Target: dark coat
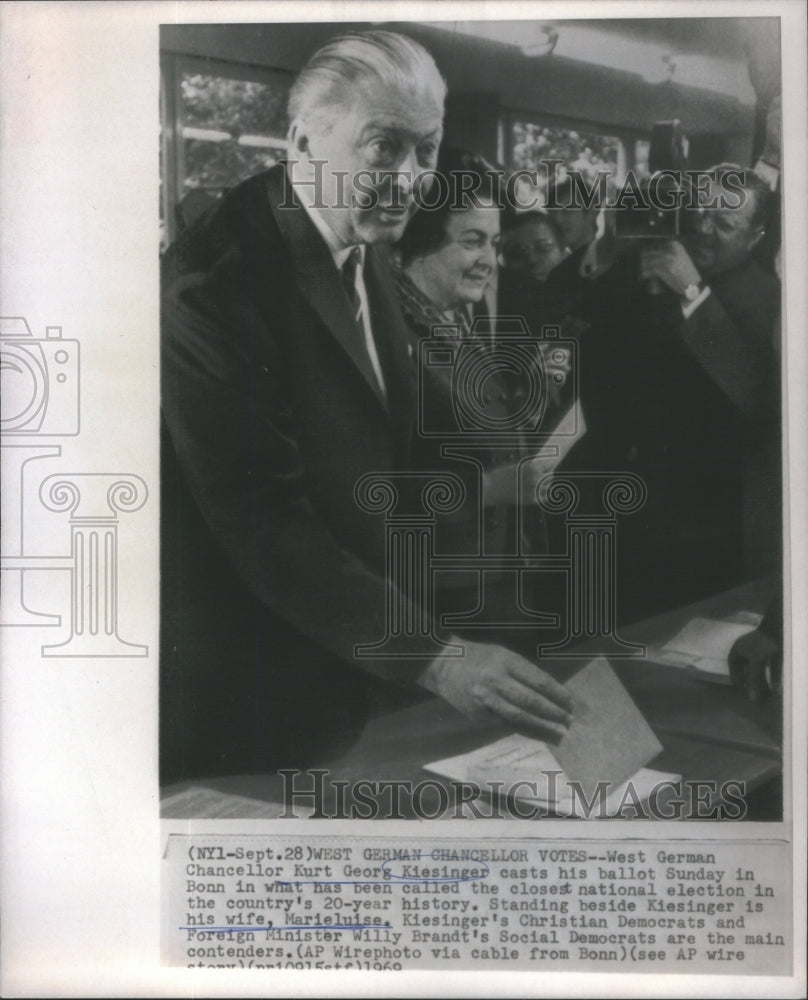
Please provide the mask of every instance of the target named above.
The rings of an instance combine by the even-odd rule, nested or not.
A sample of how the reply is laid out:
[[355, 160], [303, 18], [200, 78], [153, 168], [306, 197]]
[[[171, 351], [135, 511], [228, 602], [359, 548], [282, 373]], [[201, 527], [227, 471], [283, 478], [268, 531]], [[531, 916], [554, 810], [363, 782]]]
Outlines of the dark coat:
[[[475, 306], [472, 317], [455, 316], [458, 338], [450, 340], [435, 334], [435, 327], [446, 325], [446, 318], [400, 269], [394, 273], [404, 316], [409, 328], [417, 372], [419, 423], [444, 430], [444, 435], [416, 433], [410, 456], [415, 469], [451, 472], [464, 483], [466, 498], [455, 512], [436, 521], [435, 555], [466, 556], [485, 555], [488, 561], [482, 580], [478, 571], [437, 573], [435, 601], [439, 611], [458, 614], [453, 626], [456, 634], [512, 647], [530, 658], [535, 657], [536, 629], [521, 627], [531, 622], [517, 607], [517, 583], [519, 603], [530, 613], [563, 613], [559, 574], [524, 574], [518, 578], [512, 570], [503, 570], [497, 559], [502, 556], [547, 554], [548, 548], [548, 520], [532, 496], [517, 497], [516, 465], [535, 454], [544, 440], [530, 431], [546, 434], [555, 426], [554, 394], [545, 392], [550, 378], [541, 376], [538, 345], [517, 316], [491, 316], [482, 303]], [[442, 360], [452, 353], [457, 365], [428, 364], [433, 344]], [[538, 387], [542, 419], [535, 425], [529, 402]], [[517, 415], [507, 434], [490, 437], [485, 428], [506, 426]], [[482, 385], [468, 378], [470, 372], [487, 372]], [[466, 616], [476, 609], [473, 626]], [[464, 392], [467, 406], [459, 406]], [[481, 480], [490, 480], [481, 492]], [[476, 384], [480, 392], [469, 391]]]
[[625, 617], [640, 617], [735, 585], [743, 580], [744, 506], [754, 491], [763, 489], [769, 498], [772, 517], [779, 519], [780, 487], [776, 465], [779, 452], [779, 395], [773, 335], [779, 308], [779, 281], [750, 259], [736, 269], [710, 279], [711, 294], [686, 321], [677, 298], [664, 294], [652, 297], [637, 280], [629, 262], [621, 262], [594, 284], [590, 316], [593, 327], [581, 354], [582, 403], [589, 432], [567, 460], [568, 469], [630, 471], [644, 478], [649, 496], [642, 510], [620, 520], [617, 556], [621, 574]]
[[370, 675], [407, 680], [423, 663], [354, 661], [354, 644], [375, 642], [385, 634], [384, 518], [359, 509], [353, 490], [362, 475], [405, 467], [414, 403], [405, 335], [387, 268], [372, 246], [366, 249], [365, 281], [388, 393], [387, 403], [380, 393], [330, 252], [303, 208], [296, 204], [282, 164], [239, 185], [189, 229], [164, 258], [162, 327], [163, 481], [162, 515], [161, 760], [165, 779], [219, 771], [255, 771], [302, 765], [360, 732], [368, 710]]

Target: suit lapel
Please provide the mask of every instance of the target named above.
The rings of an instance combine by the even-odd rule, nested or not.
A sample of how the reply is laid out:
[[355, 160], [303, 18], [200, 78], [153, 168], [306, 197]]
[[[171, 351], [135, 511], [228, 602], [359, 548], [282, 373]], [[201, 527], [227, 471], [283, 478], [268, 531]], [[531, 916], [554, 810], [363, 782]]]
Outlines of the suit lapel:
[[[324, 324], [354, 364], [381, 405], [387, 410], [387, 404], [379, 386], [361, 333], [358, 329], [330, 251], [306, 212], [296, 199], [283, 165], [266, 175], [270, 207], [285, 243], [295, 278], [301, 290]], [[292, 203], [296, 206], [291, 208], [279, 207]]]

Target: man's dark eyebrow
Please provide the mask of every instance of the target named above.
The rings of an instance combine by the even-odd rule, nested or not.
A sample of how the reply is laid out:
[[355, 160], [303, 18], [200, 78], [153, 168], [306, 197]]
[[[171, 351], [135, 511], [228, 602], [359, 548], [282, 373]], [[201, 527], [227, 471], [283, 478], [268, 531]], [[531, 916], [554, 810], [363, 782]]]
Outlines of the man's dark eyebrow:
[[392, 125], [383, 121], [372, 121], [363, 126], [359, 136], [364, 137], [368, 132], [377, 131], [383, 131], [401, 137], [413, 138], [420, 142], [430, 138], [441, 136], [441, 128], [439, 127], [432, 130], [426, 135], [420, 136], [406, 129]]

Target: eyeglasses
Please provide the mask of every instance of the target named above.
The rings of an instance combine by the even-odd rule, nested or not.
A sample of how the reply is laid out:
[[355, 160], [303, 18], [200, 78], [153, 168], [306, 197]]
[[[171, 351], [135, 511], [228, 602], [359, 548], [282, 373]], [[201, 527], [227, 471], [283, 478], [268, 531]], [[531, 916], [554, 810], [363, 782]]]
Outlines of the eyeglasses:
[[562, 253], [561, 249], [556, 242], [549, 240], [538, 240], [532, 243], [507, 243], [502, 249], [503, 256], [506, 261], [515, 262], [526, 260], [531, 256], [546, 257], [556, 253]]

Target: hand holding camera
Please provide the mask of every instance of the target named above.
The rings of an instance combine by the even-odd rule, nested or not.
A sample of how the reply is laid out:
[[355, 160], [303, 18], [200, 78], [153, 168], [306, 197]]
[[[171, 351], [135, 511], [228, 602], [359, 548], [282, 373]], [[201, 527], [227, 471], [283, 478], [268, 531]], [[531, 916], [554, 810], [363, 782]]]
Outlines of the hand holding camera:
[[674, 240], [669, 241], [651, 242], [640, 248], [640, 279], [645, 280], [656, 280], [680, 297], [685, 297], [686, 292], [690, 287], [700, 285], [701, 276], [681, 242]]

